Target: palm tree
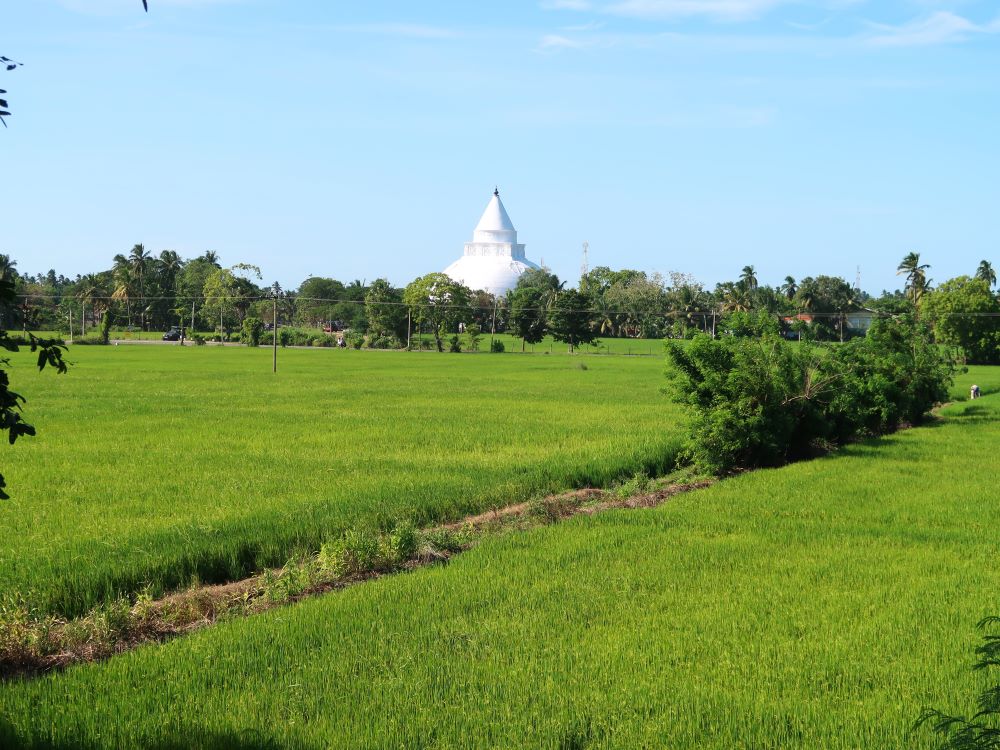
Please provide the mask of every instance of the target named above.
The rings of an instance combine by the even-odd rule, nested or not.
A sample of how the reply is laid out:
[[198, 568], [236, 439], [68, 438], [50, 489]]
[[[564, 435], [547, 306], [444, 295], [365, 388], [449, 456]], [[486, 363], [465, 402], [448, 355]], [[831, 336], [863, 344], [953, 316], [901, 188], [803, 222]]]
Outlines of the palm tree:
[[920, 264], [920, 253], [910, 252], [904, 258], [897, 268], [897, 275], [906, 274], [906, 289], [910, 294], [915, 307], [919, 307], [920, 301], [924, 293], [930, 289], [930, 282], [926, 276], [926, 271], [931, 266], [927, 264]]
[[86, 307], [90, 307], [92, 321], [96, 321], [100, 312], [107, 307], [105, 291], [102, 287], [99, 278], [93, 274], [87, 274], [81, 278], [77, 285], [75, 296], [81, 303], [84, 310], [82, 332], [86, 334]]
[[990, 263], [986, 260], [982, 260], [979, 265], [976, 272], [975, 277], [984, 281], [992, 288], [996, 283], [997, 278], [995, 272]]
[[784, 294], [786, 298], [790, 300], [794, 298], [798, 290], [798, 286], [793, 276], [785, 276], [784, 283], [779, 287], [779, 291]]
[[721, 298], [721, 307], [724, 312], [749, 312], [751, 305], [751, 301], [745, 284], [741, 281], [739, 282], [725, 282], [719, 286], [719, 290]]
[[0, 254], [0, 279], [11, 277], [12, 278], [17, 274], [15, 269], [17, 262], [13, 260], [6, 254]]
[[127, 324], [131, 328], [131, 302], [133, 298], [134, 280], [130, 263], [128, 258], [121, 254], [116, 254], [113, 259], [113, 269], [114, 289], [111, 296], [112, 300], [124, 302], [126, 306]]
[[218, 254], [214, 251], [206, 251], [201, 257], [200, 259], [205, 261], [218, 268], [220, 267]]
[[140, 322], [141, 329], [145, 331], [145, 317], [146, 307], [145, 303], [146, 291], [145, 282], [148, 268], [152, 260], [152, 256], [145, 251], [144, 247], [141, 243], [133, 246], [128, 259], [132, 272], [134, 278], [138, 286], [138, 294], [141, 307]]
[[758, 282], [754, 267], [751, 265], [747, 265], [742, 270], [739, 281], [743, 284], [748, 291], [752, 292], [758, 288]]

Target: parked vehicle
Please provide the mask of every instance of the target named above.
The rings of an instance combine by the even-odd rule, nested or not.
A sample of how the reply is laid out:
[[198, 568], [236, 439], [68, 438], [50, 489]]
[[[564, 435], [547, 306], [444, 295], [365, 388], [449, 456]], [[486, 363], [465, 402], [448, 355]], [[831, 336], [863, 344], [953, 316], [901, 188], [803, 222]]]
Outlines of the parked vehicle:
[[168, 332], [164, 333], [162, 340], [165, 341], [178, 341], [182, 338], [183, 332], [182, 328], [178, 326], [172, 326]]

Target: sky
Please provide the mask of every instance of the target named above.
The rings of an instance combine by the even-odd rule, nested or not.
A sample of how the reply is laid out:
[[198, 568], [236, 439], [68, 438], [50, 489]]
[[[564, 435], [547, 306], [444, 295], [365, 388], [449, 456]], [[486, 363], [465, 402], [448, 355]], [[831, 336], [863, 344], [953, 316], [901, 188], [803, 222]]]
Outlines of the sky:
[[761, 284], [820, 274], [839, 275], [873, 293], [902, 286], [895, 269], [906, 252], [918, 252], [936, 281], [973, 272], [982, 258], [1000, 266], [1000, 6], [985, 0], [546, 0], [524, 1], [151, 0], [147, 15], [138, 0], [29, 0], [0, 9], [0, 52], [24, 65], [0, 76], [13, 114], [0, 131], [0, 251], [14, 257], [21, 272], [86, 273], [110, 267], [112, 256], [140, 243], [155, 253], [170, 248], [189, 258], [214, 249], [224, 264], [257, 263], [265, 280], [295, 289], [308, 275], [405, 283], [457, 260], [496, 185], [529, 257], [576, 284], [586, 240], [591, 266], [688, 273], [710, 287], [753, 264]]

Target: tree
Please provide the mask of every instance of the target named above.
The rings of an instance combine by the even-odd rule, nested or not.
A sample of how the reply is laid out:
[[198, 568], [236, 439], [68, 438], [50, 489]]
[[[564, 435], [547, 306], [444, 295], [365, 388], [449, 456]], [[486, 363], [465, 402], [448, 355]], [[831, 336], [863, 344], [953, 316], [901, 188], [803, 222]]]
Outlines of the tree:
[[927, 296], [924, 303], [924, 312], [933, 322], [936, 339], [940, 343], [961, 348], [969, 362], [977, 364], [1000, 364], [1000, 317], [993, 317], [1000, 314], [1000, 303], [991, 292], [987, 280], [961, 276], [945, 282]]
[[543, 340], [547, 330], [547, 305], [549, 293], [545, 288], [525, 286], [516, 288], [509, 294], [510, 318], [510, 328], [511, 332], [522, 338], [522, 352], [526, 343], [536, 344]]
[[[668, 306], [668, 297], [662, 277], [657, 274], [649, 277], [643, 272], [624, 281], [614, 283], [604, 293], [604, 304], [617, 314], [619, 333], [632, 337], [660, 337], [664, 334], [665, 318]], [[591, 295], [584, 295], [588, 302], [583, 307], [592, 308]]]
[[410, 310], [414, 320], [420, 325], [428, 325], [434, 336], [438, 352], [444, 351], [442, 336], [446, 328], [457, 323], [466, 314], [470, 291], [463, 285], [453, 280], [444, 273], [430, 273], [415, 280], [408, 285], [403, 294], [403, 300]]
[[365, 304], [369, 333], [376, 337], [395, 336], [402, 340], [406, 338], [406, 311], [402, 303], [402, 293], [391, 286], [386, 278], [378, 278], [370, 285], [365, 295]]
[[297, 308], [298, 320], [301, 324], [312, 327], [337, 319], [333, 312], [334, 305], [344, 297], [345, 287], [343, 283], [332, 278], [311, 276], [304, 280], [299, 287], [298, 292], [299, 304]]
[[795, 278], [789, 275], [785, 277], [784, 281], [779, 288], [779, 290], [787, 299], [792, 300], [795, 296], [798, 289]]
[[576, 290], [564, 290], [559, 292], [552, 304], [549, 315], [549, 325], [552, 336], [557, 340], [568, 343], [572, 352], [577, 345], [595, 342], [597, 336], [594, 325], [594, 316], [589, 307], [589, 300], [588, 296]]
[[985, 281], [990, 288], [996, 285], [996, 274], [990, 263], [986, 260], [982, 260], [979, 265], [975, 274], [975, 278]]
[[930, 282], [926, 276], [926, 272], [931, 266], [927, 264], [920, 264], [920, 253], [910, 252], [903, 259], [897, 269], [897, 275], [905, 274], [906, 290], [918, 311], [922, 297], [930, 288]]
[[[0, 431], [6, 431], [9, 444], [13, 445], [21, 436], [32, 436], [36, 434], [35, 428], [23, 420], [21, 407], [26, 401], [21, 395], [11, 390], [6, 367], [9, 363], [9, 358], [0, 357]], [[65, 373], [68, 369], [61, 356], [66, 347], [54, 341], [42, 340], [29, 334], [31, 352], [38, 352], [37, 365], [40, 371], [49, 366], [55, 368], [58, 373]], [[0, 275], [0, 307], [4, 312], [15, 303], [15, 283], [9, 271]], [[0, 328], [0, 349], [12, 352], [18, 351], [19, 347], [17, 343], [10, 339], [6, 331]], [[6, 483], [4, 477], [0, 473], [0, 499], [10, 499], [5, 491]]]
[[758, 288], [758, 282], [754, 266], [748, 265], [742, 269], [741, 275], [739, 280], [748, 291], [752, 292]]

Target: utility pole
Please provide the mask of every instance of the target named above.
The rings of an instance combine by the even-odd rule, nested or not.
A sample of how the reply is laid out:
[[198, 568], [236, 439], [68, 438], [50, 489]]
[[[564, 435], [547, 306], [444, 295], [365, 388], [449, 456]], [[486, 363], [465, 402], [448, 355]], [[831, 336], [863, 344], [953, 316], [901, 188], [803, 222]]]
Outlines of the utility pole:
[[408, 324], [407, 333], [407, 350], [410, 351], [411, 341], [411, 312], [408, 308], [407, 315], [407, 320]]
[[276, 314], [276, 306], [277, 296], [275, 295], [272, 299], [272, 330], [273, 334], [272, 353], [272, 372], [276, 374], [277, 368], [277, 332], [278, 326]]
[[491, 327], [491, 341], [490, 348], [492, 353], [494, 340], [495, 332], [496, 314], [498, 303], [498, 299], [495, 298], [494, 308], [493, 313]]

